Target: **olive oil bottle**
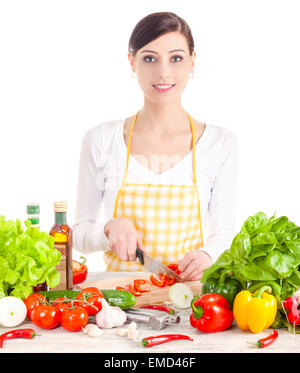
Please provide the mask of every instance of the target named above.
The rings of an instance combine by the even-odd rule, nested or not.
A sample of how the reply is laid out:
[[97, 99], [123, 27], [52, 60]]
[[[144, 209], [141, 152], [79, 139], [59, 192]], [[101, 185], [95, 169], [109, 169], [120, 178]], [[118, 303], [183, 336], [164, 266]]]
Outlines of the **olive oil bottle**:
[[54, 202], [55, 222], [51, 229], [49, 233], [54, 239], [54, 247], [61, 252], [61, 260], [60, 264], [56, 267], [60, 274], [60, 284], [53, 289], [57, 290], [69, 290], [73, 289], [72, 257], [72, 249], [73, 245], [72, 236], [72, 230], [67, 223], [67, 202]]

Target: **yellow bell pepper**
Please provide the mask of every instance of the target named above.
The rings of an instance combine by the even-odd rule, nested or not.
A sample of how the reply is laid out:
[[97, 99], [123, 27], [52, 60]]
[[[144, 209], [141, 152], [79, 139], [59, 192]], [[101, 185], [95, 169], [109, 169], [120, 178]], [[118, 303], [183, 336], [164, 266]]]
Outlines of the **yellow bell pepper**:
[[272, 288], [268, 286], [264, 286], [253, 294], [246, 290], [239, 292], [235, 298], [233, 306], [233, 312], [234, 318], [238, 326], [242, 330], [249, 330], [254, 333], [258, 333], [270, 327], [275, 319], [277, 311], [277, 303], [276, 298], [272, 295], [265, 291], [271, 292]]

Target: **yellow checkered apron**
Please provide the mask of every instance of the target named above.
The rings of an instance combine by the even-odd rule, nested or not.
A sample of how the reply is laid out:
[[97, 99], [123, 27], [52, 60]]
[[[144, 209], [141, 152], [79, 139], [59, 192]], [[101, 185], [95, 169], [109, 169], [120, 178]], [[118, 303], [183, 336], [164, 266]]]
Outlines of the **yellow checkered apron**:
[[[132, 131], [138, 114], [136, 114], [132, 123], [129, 134], [127, 153], [126, 167], [122, 183], [117, 195], [114, 210], [114, 218], [119, 217], [123, 217], [132, 220], [137, 231], [140, 233], [143, 245], [146, 253], [155, 259], [164, 264], [176, 263], [180, 260], [190, 251], [194, 251], [203, 246], [203, 235], [200, 210], [200, 201], [196, 182], [195, 163], [195, 138], [193, 122], [189, 115], [193, 141], [193, 185], [140, 184], [136, 183], [126, 183], [130, 151]], [[104, 260], [108, 271], [144, 271], [143, 267], [137, 259], [135, 262], [124, 261], [120, 260], [112, 250], [109, 249], [104, 252]]]

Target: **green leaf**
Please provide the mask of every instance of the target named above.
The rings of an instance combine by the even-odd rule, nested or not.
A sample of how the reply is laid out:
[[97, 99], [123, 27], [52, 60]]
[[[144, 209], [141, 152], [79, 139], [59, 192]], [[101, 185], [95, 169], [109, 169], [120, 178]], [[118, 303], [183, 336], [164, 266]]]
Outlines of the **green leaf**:
[[236, 235], [233, 240], [230, 249], [230, 254], [232, 255], [234, 262], [243, 264], [247, 259], [248, 255], [251, 251], [251, 246], [250, 235], [246, 232], [242, 231]]
[[10, 285], [14, 285], [18, 280], [20, 278], [20, 274], [17, 272], [13, 270], [9, 269], [8, 269], [7, 273], [6, 271], [5, 282], [6, 282], [10, 284]]
[[49, 268], [46, 274], [46, 278], [47, 284], [48, 284], [50, 288], [54, 288], [59, 284], [60, 280], [60, 274], [56, 269], [55, 267], [50, 267], [52, 268]]
[[259, 212], [254, 215], [249, 217], [244, 223], [242, 227], [241, 231], [245, 231], [249, 234], [251, 238], [258, 234], [262, 232], [266, 232], [270, 230], [272, 226], [273, 222], [275, 218], [274, 216], [269, 219], [268, 218], [266, 214], [262, 212]]
[[272, 232], [280, 232], [284, 230], [288, 225], [289, 223], [289, 219], [285, 216], [284, 216], [277, 218], [273, 223], [271, 229]]
[[249, 264], [249, 265], [242, 268], [241, 267], [240, 273], [249, 281], [272, 281], [277, 279], [276, 275], [263, 268], [263, 267], [259, 265], [254, 261]]
[[270, 270], [271, 271], [276, 273], [277, 274], [277, 278], [286, 278], [290, 276], [296, 265], [294, 257], [288, 254], [283, 253], [277, 250], [273, 250], [273, 251], [269, 253], [265, 259], [265, 268], [269, 268]]
[[291, 284], [295, 286], [300, 288], [300, 274], [298, 270], [299, 269], [294, 269], [292, 273], [286, 280]]

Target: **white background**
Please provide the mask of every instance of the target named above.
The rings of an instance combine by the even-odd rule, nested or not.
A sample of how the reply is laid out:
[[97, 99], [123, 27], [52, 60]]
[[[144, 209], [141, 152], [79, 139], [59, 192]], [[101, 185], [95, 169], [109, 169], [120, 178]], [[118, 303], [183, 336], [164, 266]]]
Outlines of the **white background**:
[[[132, 79], [127, 54], [128, 41], [133, 28], [140, 19], [150, 13], [160, 11], [173, 11], [186, 20], [190, 26], [195, 40], [196, 60], [195, 77], [189, 83], [183, 97], [184, 108], [199, 121], [226, 127], [237, 136], [240, 148], [236, 224], [236, 233], [248, 216], [262, 210], [268, 214], [285, 215], [300, 226], [299, 179], [300, 105], [300, 55], [299, 51], [300, 21], [300, 5], [298, 0], [206, 1], [177, 0], [127, 1], [52, 0], [20, 1], [0, 1], [0, 214], [8, 218], [26, 220], [26, 203], [37, 202], [41, 204], [41, 230], [49, 231], [54, 221], [53, 204], [54, 200], [67, 200], [69, 205], [68, 222], [71, 226], [74, 221], [79, 154], [82, 137], [88, 129], [104, 121], [126, 118], [141, 108], [144, 99], [136, 79]], [[88, 255], [89, 270], [102, 270], [101, 253]], [[81, 255], [74, 250], [75, 259]]]

